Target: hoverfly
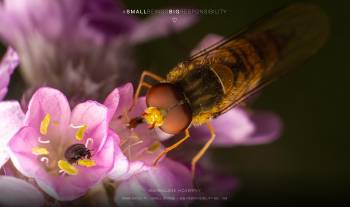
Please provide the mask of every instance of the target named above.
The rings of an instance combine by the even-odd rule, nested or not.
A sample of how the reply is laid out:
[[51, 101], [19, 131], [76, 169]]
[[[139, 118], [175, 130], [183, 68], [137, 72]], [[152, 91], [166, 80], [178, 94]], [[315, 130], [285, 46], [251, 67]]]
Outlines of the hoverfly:
[[[134, 98], [134, 102], [138, 97], [143, 86], [149, 89], [146, 95], [147, 107], [142, 115], [131, 120], [129, 124], [130, 128], [134, 128], [139, 124], [145, 122], [152, 128], [156, 127], [169, 134], [177, 134], [184, 131], [186, 135], [174, 144], [164, 149], [155, 160], [154, 165], [167, 153], [177, 147], [190, 137], [189, 127], [199, 125], [206, 124], [211, 133], [211, 137], [194, 158], [191, 163], [193, 176], [196, 164], [215, 139], [215, 130], [210, 121], [236, 106], [260, 89], [276, 79], [289, 70], [298, 66], [319, 50], [327, 39], [329, 31], [328, 19], [317, 6], [303, 3], [296, 3], [288, 6], [260, 19], [237, 34], [227, 39], [213, 45], [174, 67], [167, 75], [165, 79], [148, 71], [143, 71]], [[152, 85], [145, 82], [146, 77], [156, 80], [158, 84]]]

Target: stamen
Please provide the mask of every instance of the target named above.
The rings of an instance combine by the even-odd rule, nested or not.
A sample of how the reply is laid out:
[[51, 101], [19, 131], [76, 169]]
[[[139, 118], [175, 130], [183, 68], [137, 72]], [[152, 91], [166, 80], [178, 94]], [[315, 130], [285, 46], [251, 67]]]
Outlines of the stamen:
[[58, 163], [58, 167], [66, 173], [70, 175], [77, 175], [78, 173], [78, 169], [66, 161], [64, 160], [59, 160]]
[[133, 141], [137, 141], [141, 139], [140, 138], [136, 132], [131, 132], [130, 138], [131, 137]]
[[85, 132], [87, 128], [86, 124], [85, 126], [84, 124], [82, 127], [77, 130], [75, 137], [78, 141], [81, 141], [84, 137]]
[[130, 150], [130, 148], [139, 144], [143, 143], [143, 140], [140, 140], [136, 142], [128, 145], [128, 146], [121, 151], [124, 153], [125, 153], [125, 150]]
[[49, 164], [49, 158], [47, 157], [43, 157], [39, 159], [41, 160], [40, 161], [45, 163], [47, 167]]
[[128, 145], [127, 144], [126, 148], [125, 147], [122, 151], [125, 155], [126, 149], [128, 151], [128, 156], [131, 160], [132, 159], [131, 154], [131, 147], [135, 146], [139, 144], [143, 143], [143, 140], [140, 140], [136, 142]]
[[143, 141], [143, 140], [141, 140], [139, 141], [134, 143], [129, 146], [131, 147], [135, 146], [144, 142]]
[[145, 147], [143, 148], [134, 155], [133, 156], [136, 160], [139, 156], [143, 156], [141, 155], [148, 149]]
[[84, 137], [85, 132], [87, 129], [87, 125], [74, 125], [72, 124], [69, 126], [75, 129], [78, 129], [75, 135], [75, 138], [79, 141], [81, 141]]
[[46, 135], [48, 131], [48, 129], [51, 119], [51, 115], [48, 113], [47, 113], [41, 122], [40, 127], [40, 132], [42, 135]]
[[48, 155], [49, 153], [49, 152], [46, 148], [42, 147], [33, 147], [32, 149], [32, 153], [35, 155]]
[[71, 124], [70, 127], [74, 129], [78, 129], [83, 127], [86, 125], [77, 125]]
[[92, 148], [92, 146], [91, 146], [93, 143], [93, 138], [88, 138], [85, 143], [85, 147], [88, 148]]
[[161, 143], [158, 141], [154, 141], [156, 142], [153, 142], [151, 146], [150, 145], [147, 151], [149, 153], [153, 153], [157, 151], [161, 146]]
[[79, 160], [78, 161], [78, 165], [86, 167], [92, 167], [96, 165], [96, 162], [92, 160], [88, 159], [81, 159]]
[[42, 137], [38, 137], [38, 142], [44, 144], [49, 144], [50, 142], [50, 140], [43, 140], [43, 138]]
[[120, 148], [124, 148], [122, 147], [127, 143], [129, 139], [127, 138], [123, 138], [125, 139], [122, 139], [120, 144]]
[[[131, 149], [130, 144], [127, 148], [128, 152], [128, 156], [129, 160], [132, 160]], [[123, 153], [125, 154], [124, 151]]]

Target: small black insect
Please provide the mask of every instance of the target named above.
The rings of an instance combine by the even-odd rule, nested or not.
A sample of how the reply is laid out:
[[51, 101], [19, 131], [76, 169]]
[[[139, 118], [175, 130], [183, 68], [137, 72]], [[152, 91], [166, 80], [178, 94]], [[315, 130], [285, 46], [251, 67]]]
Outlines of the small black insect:
[[72, 144], [65, 152], [65, 157], [67, 161], [71, 164], [79, 162], [78, 161], [78, 160], [88, 158], [86, 159], [90, 159], [91, 157], [91, 151], [83, 144]]

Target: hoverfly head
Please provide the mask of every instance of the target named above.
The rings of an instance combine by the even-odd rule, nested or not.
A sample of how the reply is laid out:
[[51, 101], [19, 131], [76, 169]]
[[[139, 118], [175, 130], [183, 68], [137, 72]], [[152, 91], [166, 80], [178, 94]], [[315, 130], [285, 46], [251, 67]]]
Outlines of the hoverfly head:
[[153, 86], [148, 92], [146, 96], [146, 101], [147, 107], [143, 114], [143, 118], [146, 123], [148, 123], [151, 129], [157, 127], [159, 127], [163, 131], [169, 134], [176, 134], [182, 131], [187, 128], [190, 124], [192, 120], [192, 113], [190, 107], [186, 101], [181, 89], [172, 83], [160, 83]]

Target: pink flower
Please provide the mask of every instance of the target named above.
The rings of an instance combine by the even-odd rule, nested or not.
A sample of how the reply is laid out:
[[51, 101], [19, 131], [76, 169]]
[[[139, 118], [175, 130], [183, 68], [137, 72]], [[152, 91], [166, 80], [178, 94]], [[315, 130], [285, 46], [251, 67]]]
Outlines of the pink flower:
[[[106, 99], [104, 103], [109, 108], [109, 117], [111, 118], [110, 127], [112, 129], [120, 136], [120, 147], [122, 151], [121, 154], [123, 154], [129, 162], [128, 171], [141, 171], [150, 167], [153, 161], [156, 157], [163, 149], [163, 145], [159, 142], [157, 133], [153, 130], [149, 130], [147, 126], [144, 125], [132, 130], [128, 129], [128, 124], [131, 118], [133, 118], [143, 112], [146, 106], [144, 98], [140, 98], [134, 107], [129, 111], [132, 105], [133, 91], [132, 83], [127, 84], [114, 90]], [[119, 170], [123, 170], [120, 165], [116, 165]], [[124, 178], [127, 177], [128, 174], [123, 174]], [[120, 100], [117, 102], [114, 100]]]
[[[149, 129], [147, 125], [141, 125], [131, 131], [127, 125], [131, 119], [143, 112], [146, 107], [144, 98], [140, 98], [135, 106], [129, 111], [132, 105], [133, 91], [132, 85], [130, 83], [114, 90], [106, 99], [104, 104], [109, 109], [108, 116], [111, 120], [110, 126], [120, 137], [120, 147], [116, 152], [116, 156], [114, 168], [108, 176], [113, 179], [116, 188], [116, 192], [114, 200], [120, 206], [183, 206], [189, 202], [178, 199], [186, 193], [180, 190], [193, 189], [192, 182], [192, 177], [190, 171], [182, 164], [166, 158], [161, 161], [157, 166], [153, 166], [153, 162], [159, 154], [164, 148], [156, 131]], [[141, 197], [145, 199], [141, 201], [130, 200], [136, 197]], [[162, 199], [157, 201], [155, 198]], [[172, 189], [175, 191], [168, 191]]]
[[103, 97], [113, 89], [116, 84], [125, 82], [135, 78], [134, 74], [138, 72], [132, 54], [134, 46], [145, 41], [165, 36], [171, 33], [181, 31], [195, 23], [197, 19], [195, 15], [176, 15], [177, 23], [172, 22], [173, 15], [160, 15], [152, 16], [143, 20], [137, 18], [133, 15], [123, 14], [124, 7], [120, 1], [112, 0], [3, 0], [0, 5], [0, 36], [5, 43], [14, 47], [21, 57], [21, 71], [30, 87], [40, 87], [45, 85], [59, 89], [67, 96], [76, 99], [69, 102], [80, 102], [86, 98], [96, 100]]
[[107, 109], [105, 106], [93, 101], [89, 101], [79, 104], [71, 111], [67, 99], [60, 91], [50, 88], [40, 88], [33, 96], [30, 101], [28, 109], [26, 113], [23, 126], [15, 136], [9, 141], [9, 150], [11, 159], [16, 168], [25, 176], [33, 178], [42, 189], [51, 196], [59, 200], [73, 200], [85, 194], [90, 188], [101, 180], [112, 169], [114, 162], [114, 153], [117, 148], [118, 136], [108, 128]]

